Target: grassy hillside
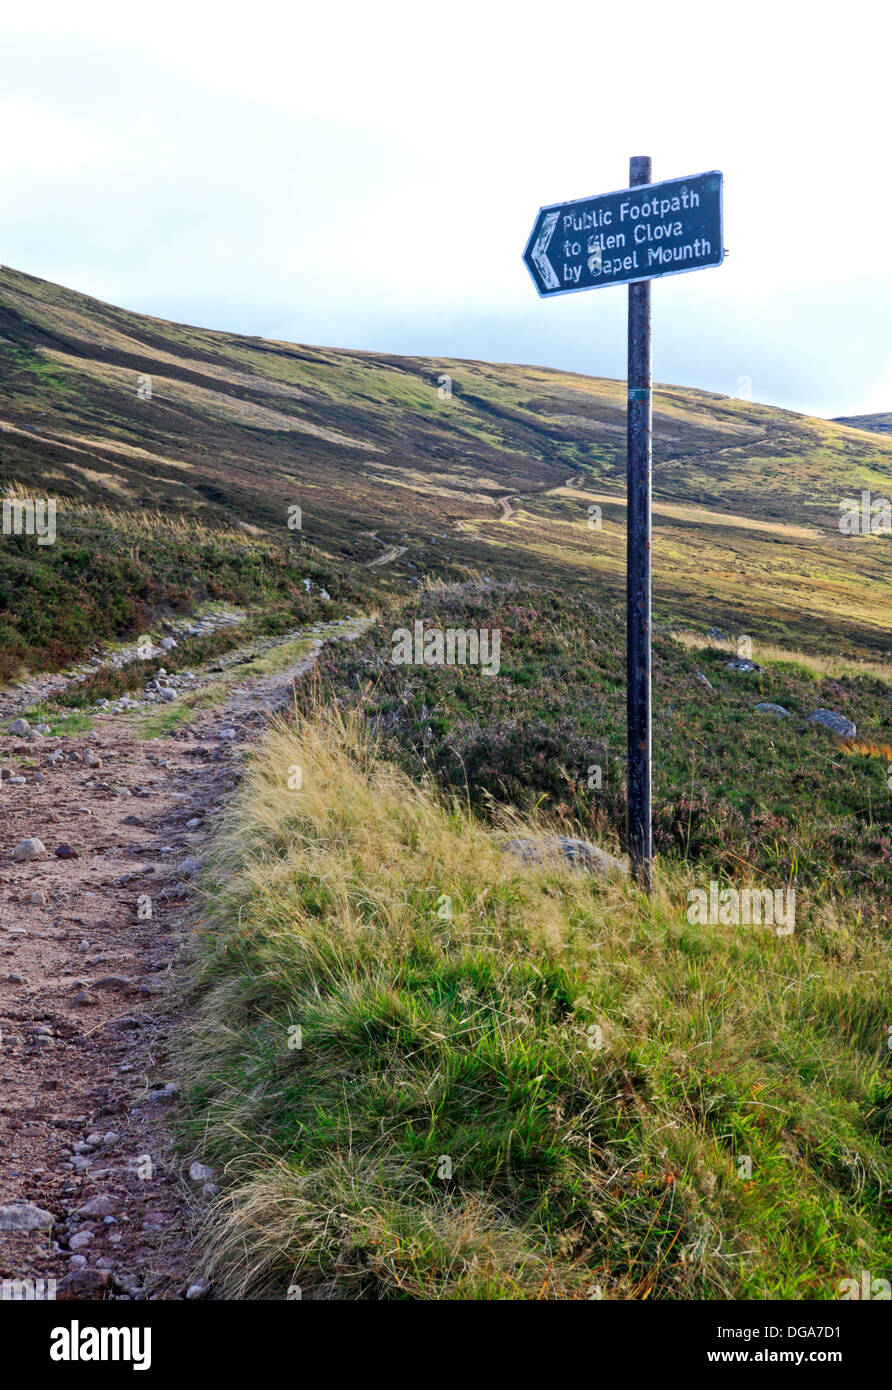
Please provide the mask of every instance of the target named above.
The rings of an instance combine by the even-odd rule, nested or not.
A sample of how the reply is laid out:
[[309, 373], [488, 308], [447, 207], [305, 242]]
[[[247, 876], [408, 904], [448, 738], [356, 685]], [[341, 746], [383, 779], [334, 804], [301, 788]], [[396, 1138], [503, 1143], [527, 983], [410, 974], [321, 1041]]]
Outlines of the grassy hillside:
[[[200, 993], [183, 1058], [188, 1142], [227, 1174], [206, 1228], [211, 1268], [223, 1292], [233, 1296], [378, 1299], [755, 1298], [834, 1299], [852, 1270], [889, 1268], [890, 1100], [886, 1031], [890, 939], [859, 927], [856, 915], [824, 913], [788, 937], [753, 928], [690, 925], [685, 908], [692, 871], [665, 872], [650, 903], [623, 881], [604, 882], [558, 867], [521, 866], [501, 848], [517, 821], [492, 830], [456, 803], [450, 807], [379, 758], [356, 719], [343, 719], [329, 709], [267, 736], [217, 836], [198, 946]], [[293, 765], [302, 767], [302, 790], [288, 787]]]
[[[756, 643], [752, 652], [764, 672], [742, 673], [727, 667], [733, 645], [698, 642], [685, 633], [658, 638], [654, 653], [654, 846], [669, 861], [681, 859], [723, 879], [795, 884], [802, 900], [829, 906], [839, 900], [855, 920], [892, 926], [892, 796], [888, 782], [892, 759], [892, 665], [805, 662]], [[429, 587], [402, 609], [390, 612], [356, 644], [327, 652], [321, 660], [322, 685], [340, 705], [359, 709], [385, 750], [417, 778], [428, 775], [486, 815], [494, 805], [546, 812], [559, 827], [619, 847], [625, 824], [625, 636], [622, 610], [555, 594], [539, 586], [476, 584]], [[426, 626], [499, 629], [501, 654], [497, 677], [456, 665], [394, 665], [392, 632], [418, 619]], [[807, 721], [813, 710], [828, 707], [845, 714], [857, 726], [857, 743], [850, 749], [831, 733]], [[755, 708], [766, 701], [789, 711], [788, 719]]]
[[[3, 479], [31, 493], [92, 505], [191, 516], [209, 528], [238, 529], [294, 551], [311, 544], [346, 576], [359, 569], [363, 583], [404, 596], [427, 575], [458, 579], [477, 573], [524, 580], [532, 572], [557, 591], [599, 598], [621, 592], [624, 557], [624, 385], [535, 367], [392, 356], [295, 345], [177, 325], [118, 309], [11, 269], [0, 270], [0, 364]], [[839, 501], [868, 489], [885, 496], [892, 488], [892, 438], [692, 389], [658, 386], [654, 407], [656, 615], [665, 623], [693, 622], [829, 653], [880, 655], [891, 647], [890, 537], [850, 538], [838, 533]], [[391, 545], [402, 550], [391, 563], [365, 572], [364, 565]], [[289, 530], [289, 507], [302, 508], [302, 531]], [[44, 620], [51, 630], [58, 612], [52, 592]], [[48, 654], [55, 634], [50, 631], [40, 638]]]
[[[246, 610], [240, 628], [184, 638], [164, 666], [186, 667], [255, 632], [279, 632], [349, 613], [380, 614], [358, 641], [323, 654], [320, 685], [261, 744], [212, 835], [196, 913], [195, 1009], [182, 1049], [184, 1139], [223, 1175], [205, 1237], [219, 1291], [240, 1296], [400, 1298], [832, 1298], [853, 1272], [888, 1269], [890, 892], [892, 888], [892, 536], [842, 536], [839, 502], [892, 491], [892, 436], [684, 388], [655, 392], [654, 897], [646, 902], [622, 876], [602, 881], [559, 864], [523, 865], [503, 849], [517, 833], [582, 835], [621, 855], [624, 817], [624, 385], [531, 367], [415, 359], [285, 344], [163, 323], [5, 269], [0, 272], [0, 441], [5, 495], [57, 499], [56, 542], [7, 534], [0, 549], [0, 676], [58, 666], [215, 598]], [[499, 632], [500, 669], [393, 661], [394, 631], [416, 627]], [[730, 921], [692, 922], [689, 892], [796, 893], [795, 929], [787, 935]], [[60, 698], [76, 706], [130, 688], [133, 671], [99, 670]], [[819, 707], [852, 719], [858, 736], [845, 741], [807, 719]], [[187, 699], [141, 727], [161, 739], [192, 713]], [[759, 670], [732, 670], [733, 654], [752, 656]], [[51, 708], [50, 723], [85, 717]]]
[[[55, 544], [41, 547], [27, 534], [5, 536], [0, 557], [0, 682], [23, 672], [62, 669], [96, 645], [149, 632], [161, 614], [189, 611], [206, 600], [223, 600], [246, 606], [256, 615], [250, 625], [269, 632], [315, 618], [339, 615], [357, 603], [358, 592], [339, 567], [328, 564], [311, 547], [295, 548], [230, 527], [181, 518], [171, 512], [104, 507], [61, 499], [58, 503]], [[209, 654], [205, 644], [190, 643], [188, 651]]]

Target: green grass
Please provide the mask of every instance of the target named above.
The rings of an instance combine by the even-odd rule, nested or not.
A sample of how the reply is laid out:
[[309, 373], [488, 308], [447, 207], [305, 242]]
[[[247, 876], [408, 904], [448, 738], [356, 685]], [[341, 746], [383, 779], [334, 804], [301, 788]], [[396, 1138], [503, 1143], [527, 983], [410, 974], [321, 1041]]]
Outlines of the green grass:
[[194, 709], [178, 702], [171, 707], [165, 707], [140, 720], [138, 726], [138, 732], [142, 738], [150, 740], [165, 736], [190, 723], [195, 717]]
[[93, 727], [92, 717], [84, 712], [63, 710], [52, 704], [33, 706], [24, 712], [24, 716], [32, 726], [42, 723], [49, 724], [52, 735], [68, 736], [89, 732]]
[[786, 660], [769, 660], [768, 664], [772, 670], [795, 681], [817, 681], [818, 677], [816, 672], [801, 662]]
[[[297, 1284], [305, 1297], [370, 1299], [705, 1298], [837, 1298], [842, 1278], [889, 1267], [892, 1239], [884, 1209], [892, 1172], [887, 1005], [890, 943], [844, 916], [827, 915], [780, 939], [761, 929], [688, 925], [685, 871], [665, 874], [651, 903], [620, 881], [605, 885], [558, 868], [521, 869], [498, 849], [499, 835], [456, 806], [442, 806], [376, 757], [353, 725], [319, 714], [293, 731], [268, 734], [216, 837], [198, 941], [199, 992], [184, 1049], [185, 1139], [223, 1173], [224, 1190], [207, 1222], [207, 1259], [224, 1295], [282, 1299]], [[288, 790], [287, 773], [296, 762], [303, 770], [303, 791]]]
[[313, 638], [298, 636], [280, 644], [270, 651], [238, 667], [236, 674], [238, 680], [252, 676], [260, 676], [272, 674], [300, 661], [313, 647]]

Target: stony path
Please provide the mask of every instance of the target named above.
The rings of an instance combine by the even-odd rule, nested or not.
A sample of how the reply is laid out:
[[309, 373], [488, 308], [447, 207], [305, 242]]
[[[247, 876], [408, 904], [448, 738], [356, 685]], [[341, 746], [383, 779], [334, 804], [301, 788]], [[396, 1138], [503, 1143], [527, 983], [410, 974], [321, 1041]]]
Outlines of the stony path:
[[[139, 644], [131, 642], [117, 645], [108, 644], [102, 654], [79, 663], [66, 672], [29, 676], [16, 686], [0, 691], [0, 717], [12, 716], [32, 706], [57, 697], [99, 670], [124, 667], [135, 661], [141, 653]], [[206, 606], [206, 611], [195, 620], [179, 618], [165, 619], [164, 626], [171, 636], [163, 640], [161, 649], [153, 649], [152, 654], [161, 657], [168, 644], [175, 646], [181, 637], [206, 636], [223, 628], [236, 626], [244, 621], [247, 615], [243, 610], [217, 604]]]
[[[235, 784], [239, 756], [274, 710], [288, 700], [293, 681], [311, 668], [323, 643], [319, 640], [300, 662], [270, 676], [244, 678], [220, 705], [168, 737], [145, 741], [125, 716], [99, 718], [91, 736], [0, 737], [0, 764], [25, 782], [4, 778], [0, 799], [0, 1279], [57, 1280], [56, 1297], [178, 1298], [208, 1294], [189, 1238], [204, 1205], [214, 1194], [213, 1176], [174, 1150], [169, 1122], [178, 1104], [167, 1051], [171, 1031], [182, 1026], [182, 977], [175, 972], [184, 936], [184, 914], [195, 885], [208, 824]], [[15, 861], [15, 846], [37, 836], [45, 851], [33, 860]]]

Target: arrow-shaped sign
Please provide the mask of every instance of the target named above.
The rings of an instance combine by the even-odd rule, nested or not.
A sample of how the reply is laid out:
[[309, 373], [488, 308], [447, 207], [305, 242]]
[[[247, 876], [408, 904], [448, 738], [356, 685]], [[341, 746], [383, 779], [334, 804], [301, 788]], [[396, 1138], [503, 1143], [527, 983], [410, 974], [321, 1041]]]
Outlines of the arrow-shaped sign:
[[717, 170], [682, 179], [646, 184], [592, 198], [572, 201], [540, 209], [523, 257], [540, 295], [547, 296], [677, 274], [720, 264], [724, 257], [722, 225], [722, 174]]
[[560, 288], [560, 282], [546, 253], [560, 215], [559, 211], [555, 210], [548, 213], [543, 220], [531, 252], [531, 259], [541, 278], [541, 282], [544, 287], [552, 290]]

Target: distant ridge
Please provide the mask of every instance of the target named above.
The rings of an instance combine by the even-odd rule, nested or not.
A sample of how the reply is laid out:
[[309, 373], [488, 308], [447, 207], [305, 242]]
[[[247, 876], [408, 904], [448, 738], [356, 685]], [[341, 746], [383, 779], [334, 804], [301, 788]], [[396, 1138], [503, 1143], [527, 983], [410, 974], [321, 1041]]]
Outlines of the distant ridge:
[[892, 434], [892, 412], [886, 412], [849, 417], [835, 417], [832, 423], [840, 424], [867, 431], [885, 434]]

